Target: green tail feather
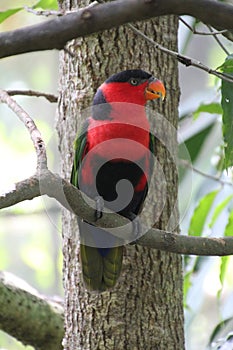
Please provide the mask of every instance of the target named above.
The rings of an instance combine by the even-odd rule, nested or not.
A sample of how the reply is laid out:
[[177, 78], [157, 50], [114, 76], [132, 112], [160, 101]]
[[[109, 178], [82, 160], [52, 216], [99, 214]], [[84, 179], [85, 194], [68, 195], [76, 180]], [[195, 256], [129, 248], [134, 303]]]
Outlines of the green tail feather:
[[111, 248], [106, 256], [102, 256], [97, 248], [84, 245], [80, 244], [80, 251], [82, 266], [83, 278], [86, 288], [91, 291], [97, 291], [102, 292], [115, 286], [116, 283], [121, 271], [122, 264], [123, 250], [122, 246]]

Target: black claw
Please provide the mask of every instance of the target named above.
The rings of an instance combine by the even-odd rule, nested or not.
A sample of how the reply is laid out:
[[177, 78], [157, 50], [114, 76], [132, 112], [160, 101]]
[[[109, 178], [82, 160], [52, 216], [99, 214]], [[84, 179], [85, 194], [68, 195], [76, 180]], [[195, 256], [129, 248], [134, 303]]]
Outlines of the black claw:
[[100, 196], [96, 196], [98, 197], [95, 197], [96, 206], [95, 215], [95, 219], [96, 221], [100, 219], [101, 218], [103, 214], [104, 202], [103, 198]]

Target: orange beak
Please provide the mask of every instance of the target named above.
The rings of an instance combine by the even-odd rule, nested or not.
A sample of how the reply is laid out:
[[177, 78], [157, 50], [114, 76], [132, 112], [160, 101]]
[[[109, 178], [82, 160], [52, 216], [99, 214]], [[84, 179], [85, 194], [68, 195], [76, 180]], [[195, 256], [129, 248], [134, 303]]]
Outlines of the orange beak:
[[150, 83], [150, 80], [146, 88], [145, 93], [146, 100], [151, 100], [159, 98], [163, 98], [161, 99], [164, 100], [166, 93], [165, 87], [164, 87], [163, 83], [159, 80], [155, 78]]

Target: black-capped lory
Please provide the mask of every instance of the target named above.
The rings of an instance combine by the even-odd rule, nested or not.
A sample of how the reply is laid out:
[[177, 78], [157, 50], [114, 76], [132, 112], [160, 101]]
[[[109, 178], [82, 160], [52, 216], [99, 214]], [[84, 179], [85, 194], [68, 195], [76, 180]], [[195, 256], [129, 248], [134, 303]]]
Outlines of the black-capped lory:
[[[152, 148], [153, 142], [153, 137], [146, 114], [145, 107], [147, 101], [165, 97], [165, 88], [162, 82], [145, 71], [136, 69], [123, 71], [108, 78], [98, 89], [94, 97], [90, 116], [84, 122], [75, 142], [75, 152], [71, 178], [71, 183], [77, 187], [89, 197], [96, 200], [96, 204], [103, 202], [105, 206], [131, 220], [139, 214], [148, 191], [148, 185], [153, 164]], [[112, 234], [78, 219], [81, 240], [80, 253], [84, 284], [88, 290], [102, 292], [115, 286], [122, 267], [123, 248], [122, 241]]]

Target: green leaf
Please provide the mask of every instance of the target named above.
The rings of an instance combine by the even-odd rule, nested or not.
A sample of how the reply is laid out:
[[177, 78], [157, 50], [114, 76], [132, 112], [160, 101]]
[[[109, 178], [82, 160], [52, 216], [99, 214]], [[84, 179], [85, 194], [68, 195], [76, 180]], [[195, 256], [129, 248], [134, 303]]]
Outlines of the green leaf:
[[220, 70], [224, 73], [230, 74], [233, 73], [233, 54], [231, 54], [227, 56], [224, 63], [216, 69], [218, 69]]
[[[190, 136], [184, 143], [179, 144], [179, 159], [186, 159], [192, 163], [195, 161], [199, 154], [205, 141], [212, 129], [214, 124], [212, 124], [195, 134]], [[184, 167], [180, 167], [179, 170], [179, 181], [181, 182], [183, 177], [187, 170], [188, 169]], [[189, 156], [187, 159], [187, 151]]]
[[206, 104], [201, 104], [197, 109], [195, 112], [193, 112], [194, 119], [197, 119], [199, 117], [200, 113], [220, 114], [222, 114], [222, 108], [220, 104], [221, 103], [217, 103], [213, 102], [214, 103]]
[[220, 190], [216, 190], [209, 193], [202, 198], [199, 203], [195, 209], [192, 217], [191, 220], [189, 229], [188, 234], [194, 236], [201, 236], [206, 220], [211, 208], [215, 198], [219, 191]]
[[227, 268], [229, 261], [230, 256], [224, 256], [222, 257], [221, 258], [220, 271], [219, 275], [219, 279], [221, 284], [221, 288], [218, 291], [217, 296], [219, 300], [223, 289], [223, 285], [227, 269]]
[[6, 20], [8, 18], [18, 12], [24, 8], [22, 7], [19, 8], [9, 9], [5, 11], [0, 12], [0, 24]]
[[209, 347], [211, 347], [211, 345], [214, 341], [218, 341], [220, 337], [222, 339], [223, 339], [223, 335], [225, 335], [227, 330], [233, 328], [228, 326], [231, 325], [233, 321], [233, 317], [226, 319], [220, 322], [214, 329], [211, 335], [209, 343]]
[[187, 304], [187, 300], [188, 292], [190, 288], [192, 285], [192, 284], [191, 280], [193, 271], [190, 271], [186, 273], [184, 277], [183, 286], [183, 294], [184, 306], [187, 308], [189, 308]]
[[231, 211], [228, 218], [228, 222], [225, 228], [224, 235], [225, 237], [229, 236], [227, 237], [233, 236], [233, 211]]
[[191, 285], [191, 283], [192, 271], [187, 273], [186, 273], [184, 277], [184, 281], [183, 286], [184, 296], [186, 296]]
[[44, 10], [52, 9], [53, 10], [58, 10], [58, 4], [57, 0], [40, 0], [40, 1], [36, 3], [33, 7], [34, 9], [41, 8]]
[[[233, 132], [233, 83], [223, 80], [222, 81], [221, 90], [222, 96], [221, 105], [223, 110], [222, 117], [223, 126], [222, 128], [223, 132], [225, 157], [225, 162], [224, 167], [227, 168], [233, 165], [233, 136], [232, 138]], [[222, 72], [227, 74], [233, 77], [233, 55], [229, 55], [226, 59], [223, 65], [218, 68], [223, 71]]]
[[218, 205], [216, 207], [212, 216], [209, 226], [209, 228], [212, 228], [214, 225], [216, 221], [221, 213], [226, 207], [233, 197], [233, 195], [230, 195], [225, 199]]
[[[218, 292], [218, 298], [220, 298], [223, 287], [223, 285], [227, 269], [229, 261], [230, 261], [230, 256], [223, 256], [225, 257], [221, 257], [221, 261], [219, 279], [220, 279], [221, 287], [219, 291]], [[228, 218], [228, 222], [225, 228], [224, 234], [225, 238], [227, 236], [233, 236], [233, 211], [231, 211]]]

